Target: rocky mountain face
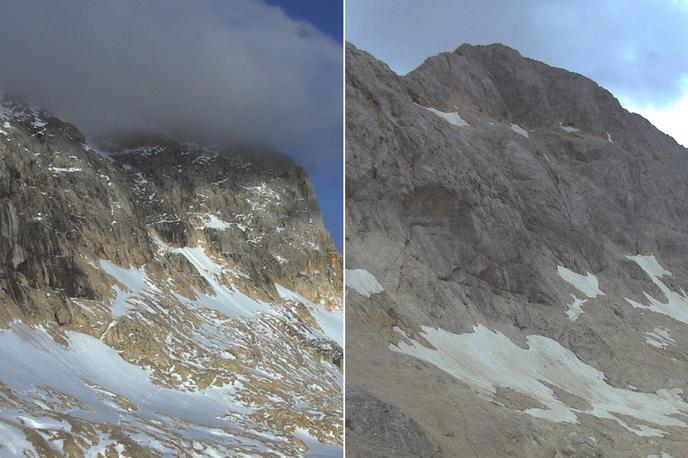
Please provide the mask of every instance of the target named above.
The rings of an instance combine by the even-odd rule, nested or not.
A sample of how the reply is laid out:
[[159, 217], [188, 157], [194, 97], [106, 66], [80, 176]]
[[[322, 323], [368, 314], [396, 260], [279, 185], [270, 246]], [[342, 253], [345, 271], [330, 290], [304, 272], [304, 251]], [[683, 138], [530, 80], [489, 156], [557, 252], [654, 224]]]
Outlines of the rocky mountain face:
[[347, 45], [347, 235], [347, 448], [351, 456], [516, 456], [543, 457], [684, 456], [688, 445], [688, 230], [688, 151], [637, 114], [628, 113], [610, 93], [585, 77], [526, 58], [504, 45], [468, 46], [430, 58], [410, 74], [399, 76], [367, 53]]
[[261, 149], [205, 147], [155, 135], [130, 135], [99, 148], [89, 144], [77, 128], [50, 115], [7, 100], [0, 107], [0, 449], [0, 455], [29, 457], [290, 456], [341, 454], [342, 432], [342, 261], [324, 227], [312, 186], [304, 171], [283, 155]]

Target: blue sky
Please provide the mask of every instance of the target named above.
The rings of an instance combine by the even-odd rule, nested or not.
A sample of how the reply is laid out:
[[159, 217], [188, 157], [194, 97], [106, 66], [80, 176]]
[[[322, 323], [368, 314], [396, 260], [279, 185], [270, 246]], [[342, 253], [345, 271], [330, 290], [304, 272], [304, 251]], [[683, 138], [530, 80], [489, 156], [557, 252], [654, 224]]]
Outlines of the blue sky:
[[[316, 189], [326, 226], [331, 233], [337, 247], [341, 251], [343, 246], [343, 146], [341, 140], [338, 146], [341, 152], [339, 162], [334, 160], [326, 162], [318, 161], [310, 161], [303, 164], [307, 169]], [[343, 3], [339, 0], [330, 0], [326, 1], [314, 0], [267, 0], [266, 3], [279, 7], [290, 17], [294, 19], [308, 22], [339, 43], [343, 43]], [[340, 131], [340, 139], [342, 138], [342, 132]], [[323, 107], [324, 110], [331, 107]]]
[[339, 42], [343, 42], [343, 2], [339, 0], [265, 0], [267, 4], [280, 7], [286, 14], [294, 19], [306, 21], [312, 24], [320, 30]]
[[426, 58], [441, 52], [453, 50], [463, 43], [479, 44], [502, 43], [516, 49], [526, 56], [585, 75], [611, 91], [626, 108], [639, 113], [684, 145], [688, 146], [688, 56], [688, 0], [646, 0], [640, 1], [618, 0], [519, 0], [347, 0], [347, 22], [346, 39], [385, 62], [398, 73], [404, 74], [416, 67]]

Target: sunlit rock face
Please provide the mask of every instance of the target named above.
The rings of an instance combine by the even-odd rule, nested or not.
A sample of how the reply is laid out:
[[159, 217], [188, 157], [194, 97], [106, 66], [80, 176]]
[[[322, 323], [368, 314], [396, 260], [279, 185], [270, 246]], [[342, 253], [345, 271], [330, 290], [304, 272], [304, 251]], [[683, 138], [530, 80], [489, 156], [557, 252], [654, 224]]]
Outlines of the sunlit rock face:
[[0, 112], [0, 351], [0, 456], [269, 456], [342, 455], [342, 262], [323, 224], [314, 192], [305, 172], [284, 156], [264, 149], [205, 147], [156, 135], [131, 136], [95, 146], [73, 126], [44, 112], [6, 101]]
[[347, 271], [355, 274], [347, 282], [347, 389], [352, 403], [347, 420], [347, 439], [354, 456], [364, 456], [366, 447], [383, 456], [682, 456], [688, 446], [688, 328], [686, 324], [688, 305], [688, 206], [688, 151], [639, 116], [625, 111], [611, 94], [587, 78], [524, 57], [506, 46], [465, 46], [431, 58], [405, 76], [396, 75], [383, 63], [351, 45], [347, 46]]

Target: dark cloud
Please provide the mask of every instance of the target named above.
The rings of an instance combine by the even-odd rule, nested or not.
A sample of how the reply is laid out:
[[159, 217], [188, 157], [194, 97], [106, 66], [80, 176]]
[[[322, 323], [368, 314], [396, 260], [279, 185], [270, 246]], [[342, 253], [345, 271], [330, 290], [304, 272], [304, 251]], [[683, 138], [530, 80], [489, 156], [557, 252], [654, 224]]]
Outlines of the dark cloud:
[[584, 74], [621, 96], [630, 97], [638, 104], [652, 103], [661, 104], [675, 100], [682, 91], [682, 80], [688, 72], [688, 2], [677, 0], [654, 0], [640, 1], [618, 0], [525, 0], [521, 1], [487, 0], [348, 0], [347, 5], [347, 39], [385, 61], [396, 71], [404, 73], [419, 65], [425, 57], [453, 49], [462, 43], [484, 44], [500, 42], [519, 50], [523, 55]]
[[341, 121], [341, 72], [342, 58], [341, 45], [308, 24], [292, 20], [279, 9], [255, 0], [60, 0], [3, 0], [0, 15], [0, 88], [20, 96], [33, 104], [45, 107], [73, 122], [92, 136], [107, 134], [115, 129], [145, 127], [183, 135], [206, 142], [219, 142], [229, 139], [268, 143], [304, 162], [340, 161]]

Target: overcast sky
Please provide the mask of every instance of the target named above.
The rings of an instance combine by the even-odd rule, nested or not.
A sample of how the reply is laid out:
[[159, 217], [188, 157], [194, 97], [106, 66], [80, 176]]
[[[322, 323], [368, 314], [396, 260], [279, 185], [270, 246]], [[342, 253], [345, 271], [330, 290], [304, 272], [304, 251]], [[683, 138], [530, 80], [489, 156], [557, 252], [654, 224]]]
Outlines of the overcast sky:
[[291, 156], [312, 174], [328, 225], [341, 249], [342, 176], [342, 1], [327, 2], [328, 11], [316, 3], [307, 11], [298, 5], [304, 2], [243, 0], [2, 0], [0, 15], [0, 90], [19, 95], [31, 104], [48, 109], [76, 125], [90, 137], [104, 136], [116, 129], [145, 128], [164, 131], [206, 144], [237, 140], [266, 143]]
[[588, 76], [613, 93], [627, 109], [638, 112], [682, 144], [688, 147], [688, 15], [688, 0], [450, 0], [346, 0], [346, 39], [385, 62], [398, 73], [403, 74], [418, 66], [425, 58], [440, 52], [453, 50], [462, 43], [485, 44], [500, 42], [516, 49], [523, 55]]

